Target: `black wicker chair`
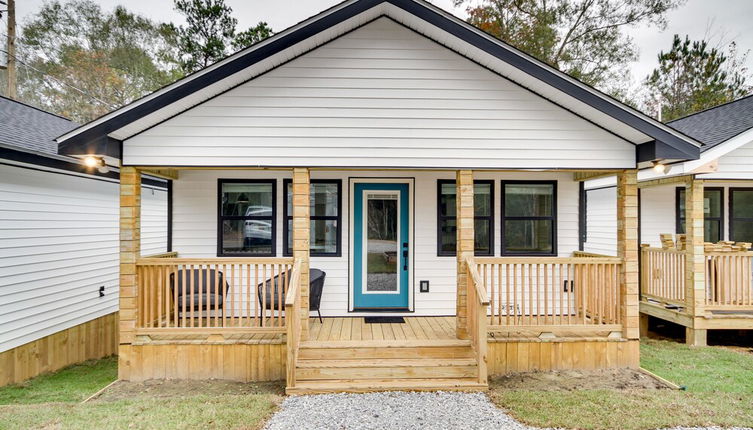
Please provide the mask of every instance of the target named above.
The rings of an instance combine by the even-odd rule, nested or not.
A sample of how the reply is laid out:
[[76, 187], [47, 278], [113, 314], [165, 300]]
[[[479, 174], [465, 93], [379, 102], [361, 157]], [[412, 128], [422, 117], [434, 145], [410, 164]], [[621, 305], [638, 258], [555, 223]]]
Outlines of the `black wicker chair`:
[[[177, 291], [177, 302], [175, 305], [178, 312], [184, 312], [222, 310], [226, 294], [229, 289], [229, 285], [226, 281], [223, 272], [205, 268], [197, 269], [181, 270], [170, 275], [170, 284], [172, 293], [175, 298]], [[193, 297], [193, 307], [191, 307], [192, 299]], [[218, 285], [222, 288], [218, 291]], [[193, 285], [193, 295], [191, 289]]]
[[[279, 310], [284, 307], [284, 298], [285, 292], [284, 285], [278, 285], [281, 276], [287, 276], [287, 271], [277, 275], [273, 278], [259, 284], [257, 292], [262, 309], [271, 310]], [[318, 269], [310, 269], [309, 311], [317, 311], [320, 322], [322, 321], [320, 310], [320, 305], [324, 282], [326, 273]], [[266, 291], [261, 291], [264, 287]], [[282, 297], [277, 296], [281, 293]]]

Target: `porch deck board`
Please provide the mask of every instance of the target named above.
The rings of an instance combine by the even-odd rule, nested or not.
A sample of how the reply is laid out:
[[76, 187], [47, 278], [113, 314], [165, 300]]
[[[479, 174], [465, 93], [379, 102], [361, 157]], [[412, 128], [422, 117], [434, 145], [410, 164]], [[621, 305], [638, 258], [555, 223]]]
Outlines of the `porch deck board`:
[[455, 330], [455, 317], [405, 317], [405, 323], [378, 323], [366, 324], [363, 317], [324, 318], [322, 324], [315, 318], [310, 319], [310, 333], [309, 340], [325, 341], [370, 340], [446, 340], [456, 339]]

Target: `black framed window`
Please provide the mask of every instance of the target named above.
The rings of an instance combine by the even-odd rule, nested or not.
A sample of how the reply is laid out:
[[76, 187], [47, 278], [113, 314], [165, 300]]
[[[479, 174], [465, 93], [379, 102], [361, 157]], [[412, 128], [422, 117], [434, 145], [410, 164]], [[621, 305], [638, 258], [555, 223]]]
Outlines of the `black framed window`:
[[[310, 255], [315, 256], [341, 256], [341, 251], [342, 224], [341, 219], [341, 196], [342, 180], [313, 179], [310, 184]], [[283, 255], [288, 256], [292, 255], [292, 226], [293, 222], [292, 203], [292, 180], [286, 178], [283, 183], [285, 191], [284, 217], [285, 221], [283, 232]]]
[[276, 180], [219, 179], [218, 184], [218, 235], [217, 256], [275, 256], [276, 218]]
[[[707, 242], [717, 242], [722, 240], [724, 227], [723, 223], [724, 215], [723, 211], [724, 189], [717, 187], [704, 187], [704, 240]], [[676, 233], [681, 234], [685, 233], [685, 187], [676, 187]]]
[[501, 219], [502, 255], [556, 255], [557, 204], [557, 181], [502, 181], [502, 214]]
[[746, 242], [753, 242], [753, 188], [729, 188], [729, 210], [730, 214], [729, 237], [731, 241]]
[[[490, 180], [476, 180], [474, 184], [474, 209], [475, 255], [482, 256], [494, 256], [494, 182]], [[456, 233], [457, 229], [456, 206], [456, 182], [452, 180], [438, 180], [438, 213], [437, 226], [438, 256], [456, 256]]]

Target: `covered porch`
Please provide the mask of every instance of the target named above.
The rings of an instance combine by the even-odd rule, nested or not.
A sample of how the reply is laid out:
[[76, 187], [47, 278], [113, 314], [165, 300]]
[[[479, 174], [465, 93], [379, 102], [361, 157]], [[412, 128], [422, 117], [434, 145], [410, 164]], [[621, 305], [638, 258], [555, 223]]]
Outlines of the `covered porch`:
[[[327, 392], [336, 381], [347, 380], [352, 391], [373, 383], [374, 374], [405, 388], [407, 384], [428, 389], [477, 389], [485, 387], [489, 375], [521, 370], [637, 365], [637, 325], [625, 276], [630, 276], [623, 257], [607, 257], [577, 252], [567, 232], [578, 220], [562, 221], [563, 207], [576, 206], [578, 182], [572, 172], [439, 172], [397, 171], [378, 173], [297, 168], [289, 170], [186, 170], [125, 167], [121, 184], [122, 271], [121, 284], [121, 378], [130, 379], [189, 377], [185, 368], [171, 365], [164, 354], [180, 354], [216, 364], [218, 369], [204, 369], [196, 375], [237, 379], [286, 377], [289, 392]], [[406, 292], [407, 308], [353, 309], [353, 258], [363, 248], [353, 247], [353, 189], [361, 180], [369, 184], [404, 180], [411, 199], [406, 252], [398, 255], [395, 271], [406, 265], [407, 282], [395, 281]], [[223, 229], [221, 216], [208, 229], [201, 225], [199, 208], [218, 202], [220, 216], [226, 199], [222, 176], [239, 185], [241, 175], [258, 184], [261, 174], [283, 184], [290, 195], [272, 200], [273, 206], [289, 205], [273, 215], [269, 241], [251, 247], [270, 246], [275, 257], [197, 255], [207, 242], [200, 232], [214, 230], [211, 253], [222, 254], [222, 239], [236, 234]], [[554, 227], [551, 256], [499, 256], [504, 242], [491, 245], [490, 256], [477, 256], [479, 220], [493, 219], [484, 226], [491, 241], [504, 233], [503, 222], [492, 221], [502, 210], [505, 183], [551, 184]], [[172, 177], [171, 253], [140, 256], [138, 178], [145, 171]], [[324, 242], [313, 233], [317, 184], [324, 183], [324, 177], [341, 179], [338, 202], [336, 233], [344, 236], [340, 241]], [[438, 249], [448, 235], [442, 235], [437, 207], [444, 193], [452, 195], [454, 252]], [[634, 223], [634, 171], [621, 173], [624, 195], [618, 209], [627, 223]], [[320, 269], [326, 276], [315, 307], [311, 306], [311, 269]], [[404, 323], [365, 323], [365, 316], [402, 315]], [[251, 372], [237, 361], [265, 362], [264, 371]], [[328, 257], [312, 250], [311, 242], [340, 251]], [[490, 205], [488, 214], [480, 215], [474, 201], [476, 194]], [[258, 238], [259, 230], [249, 230], [245, 221], [239, 234]], [[377, 366], [383, 360], [392, 360], [400, 371]], [[587, 357], [594, 349], [604, 355], [595, 361]], [[624, 239], [623, 255], [629, 255], [631, 242]], [[292, 230], [283, 234], [278, 226], [287, 224]], [[384, 256], [378, 266], [389, 265], [390, 257]], [[292, 255], [279, 257], [288, 245]], [[531, 357], [524, 361], [512, 350]], [[203, 189], [215, 190], [199, 199]], [[364, 290], [371, 280], [364, 276]], [[342, 365], [333, 369], [331, 359]], [[243, 247], [247, 240], [232, 244]], [[429, 287], [421, 289], [425, 278]]]
[[[693, 345], [706, 345], [707, 330], [739, 329], [753, 329], [753, 254], [750, 242], [733, 241], [747, 235], [745, 215], [738, 209], [734, 209], [733, 200], [739, 205], [748, 198], [749, 189], [743, 187], [743, 181], [734, 182], [705, 180], [689, 175], [639, 183], [642, 191], [647, 190], [656, 194], [671, 192], [677, 196], [677, 235], [666, 232], [661, 235], [661, 247], [644, 243], [641, 248], [641, 329], [647, 331], [649, 316], [685, 326], [687, 343]], [[649, 208], [645, 208], [643, 222], [653, 234], [657, 229], [657, 215]], [[729, 223], [725, 222], [725, 207], [729, 208]]]

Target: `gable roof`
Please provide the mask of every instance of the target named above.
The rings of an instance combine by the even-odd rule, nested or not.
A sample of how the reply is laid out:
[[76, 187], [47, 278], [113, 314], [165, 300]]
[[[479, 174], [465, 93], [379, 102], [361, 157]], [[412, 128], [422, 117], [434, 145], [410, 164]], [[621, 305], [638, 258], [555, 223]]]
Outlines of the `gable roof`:
[[70, 131], [78, 127], [77, 123], [65, 118], [5, 97], [0, 96], [0, 144], [19, 148], [25, 150], [34, 151], [49, 154], [58, 154], [58, 147], [55, 138], [63, 133]]
[[740, 99], [720, 105], [671, 121], [666, 124], [703, 143], [702, 153], [748, 130], [753, 128], [753, 94]]
[[58, 138], [61, 153], [74, 155], [97, 154], [119, 158], [122, 141], [197, 104], [253, 78], [381, 16], [387, 16], [413, 29], [480, 64], [638, 146], [638, 162], [659, 159], [698, 159], [700, 143], [524, 53], [423, 0], [347, 0], [274, 36], [252, 46]]

